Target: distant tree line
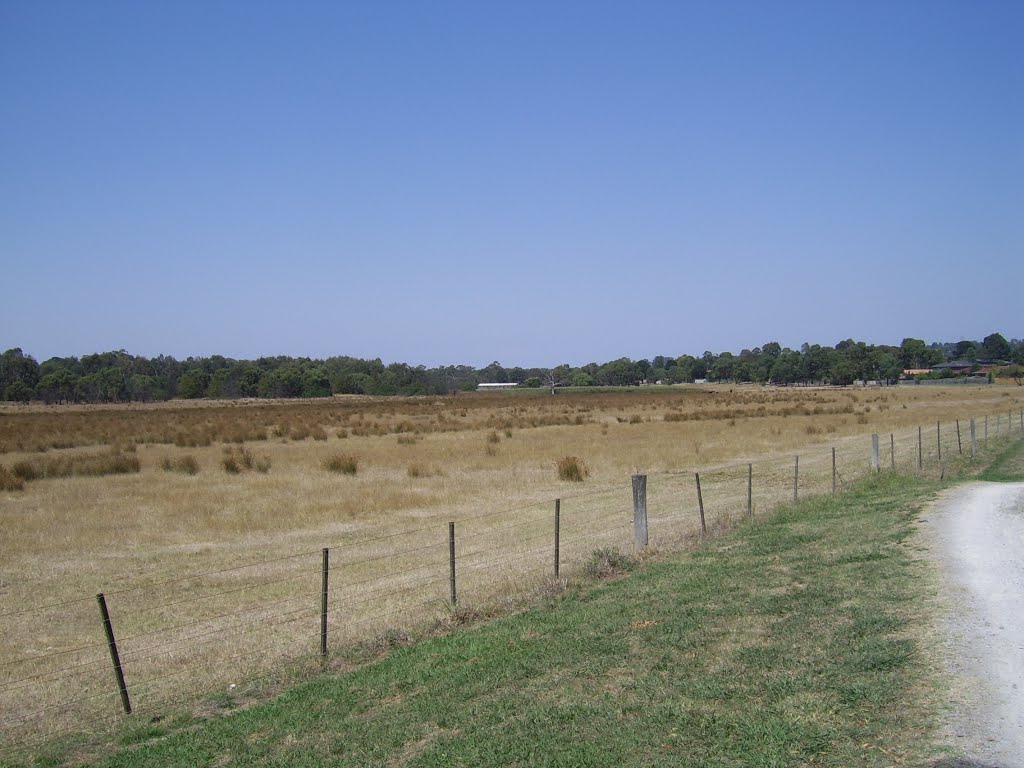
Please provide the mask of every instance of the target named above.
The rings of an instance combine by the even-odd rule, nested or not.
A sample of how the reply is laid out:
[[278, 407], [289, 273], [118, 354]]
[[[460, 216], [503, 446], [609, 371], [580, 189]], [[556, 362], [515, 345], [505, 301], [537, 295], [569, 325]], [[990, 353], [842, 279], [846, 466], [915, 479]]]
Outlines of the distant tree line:
[[858, 380], [896, 381], [904, 369], [927, 368], [952, 360], [1024, 365], [1024, 341], [992, 333], [981, 341], [927, 344], [919, 339], [905, 338], [900, 346], [872, 345], [848, 339], [831, 347], [805, 344], [797, 351], [772, 342], [734, 354], [705, 352], [702, 356], [655, 356], [652, 360], [623, 358], [575, 367], [565, 364], [552, 368], [507, 368], [495, 361], [482, 368], [462, 365], [430, 368], [340, 356], [325, 359], [266, 357], [251, 361], [214, 356], [181, 360], [161, 355], [151, 359], [130, 354], [122, 350], [67, 358], [52, 358], [40, 363], [17, 347], [0, 354], [0, 400], [102, 403], [207, 398], [278, 398], [323, 397], [339, 394], [396, 395], [444, 394], [474, 389], [482, 382], [516, 383], [526, 387], [634, 386], [646, 382], [683, 383], [704, 380], [715, 382], [848, 385]]

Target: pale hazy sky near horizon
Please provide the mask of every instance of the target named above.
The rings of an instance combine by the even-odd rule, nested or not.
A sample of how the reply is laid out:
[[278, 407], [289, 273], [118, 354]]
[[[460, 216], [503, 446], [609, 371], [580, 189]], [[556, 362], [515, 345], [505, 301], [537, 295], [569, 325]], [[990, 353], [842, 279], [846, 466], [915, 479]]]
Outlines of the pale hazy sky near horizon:
[[1024, 2], [752, 0], [447, 2], [0, 2], [0, 350], [17, 345], [40, 360], [122, 348], [137, 355], [312, 356], [349, 355], [420, 364], [549, 365], [742, 349], [775, 340], [789, 346], [854, 339], [897, 344], [906, 336], [935, 340], [1024, 335]]

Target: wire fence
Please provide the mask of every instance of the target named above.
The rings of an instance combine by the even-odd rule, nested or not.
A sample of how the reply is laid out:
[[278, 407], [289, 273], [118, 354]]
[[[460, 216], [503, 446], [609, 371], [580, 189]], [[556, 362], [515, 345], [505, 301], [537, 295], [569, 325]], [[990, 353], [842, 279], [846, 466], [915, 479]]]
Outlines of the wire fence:
[[500, 606], [502, 602], [520, 599], [577, 574], [596, 550], [651, 547], [668, 551], [690, 547], [745, 518], [768, 513], [780, 505], [811, 496], [839, 492], [871, 472], [894, 471], [936, 478], [1024, 433], [1024, 410], [925, 425], [911, 430], [853, 438], [803, 449], [799, 454], [680, 472], [661, 472], [615, 486], [594, 487], [572, 496], [458, 519], [445, 526], [432, 525], [150, 583], [144, 582], [73, 600], [18, 608], [0, 615], [0, 757], [31, 751], [56, 739], [104, 731], [132, 716], [158, 721], [183, 706], [216, 706], [272, 682], [276, 673], [325, 662], [358, 645], [386, 644], [405, 637], [405, 628], [459, 620], [460, 612]]

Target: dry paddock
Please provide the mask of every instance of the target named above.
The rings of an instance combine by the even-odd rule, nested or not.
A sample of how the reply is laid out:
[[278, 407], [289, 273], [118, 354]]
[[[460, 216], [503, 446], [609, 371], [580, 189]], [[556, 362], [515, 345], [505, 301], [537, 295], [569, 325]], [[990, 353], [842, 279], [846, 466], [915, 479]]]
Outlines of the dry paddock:
[[[662, 551], [695, 546], [701, 535], [694, 473], [698, 471], [709, 532], [747, 514], [749, 476], [753, 513], [767, 512], [797, 494], [828, 493], [869, 471], [871, 433], [880, 434], [880, 465], [916, 471], [919, 427], [922, 471], [938, 475], [945, 463], [970, 456], [969, 420], [974, 417], [979, 451], [990, 449], [1021, 427], [1024, 390], [1014, 386], [857, 389], [714, 387], [551, 395], [515, 392], [386, 399], [348, 397], [317, 401], [0, 408], [0, 466], [31, 476], [20, 490], [0, 491], [0, 740], [9, 751], [118, 722], [122, 708], [95, 595], [105, 593], [133, 707], [141, 717], [159, 717], [237, 697], [319, 663], [324, 549], [329, 548], [328, 663], [344, 663], [354, 646], [380, 646], [482, 612], [508, 610], [560, 586], [554, 581], [554, 499], [560, 503], [560, 577], [570, 579], [597, 548], [633, 549], [631, 474], [646, 474], [651, 545]], [[450, 610], [449, 520], [455, 523], [459, 611]], [[76, 467], [102, 466], [110, 455], [129, 459], [126, 474], [76, 474]], [[581, 483], [559, 479], [557, 461], [576, 456], [587, 473]], [[224, 467], [233, 455], [237, 473]]]

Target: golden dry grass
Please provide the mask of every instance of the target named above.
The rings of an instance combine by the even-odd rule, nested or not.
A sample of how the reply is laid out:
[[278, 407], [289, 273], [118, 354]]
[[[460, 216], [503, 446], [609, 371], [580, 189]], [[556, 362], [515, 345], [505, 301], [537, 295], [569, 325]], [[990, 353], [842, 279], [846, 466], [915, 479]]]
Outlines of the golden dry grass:
[[[148, 714], [266, 678], [269, 669], [318, 651], [321, 549], [330, 546], [330, 639], [334, 648], [448, 614], [448, 520], [457, 521], [460, 605], [484, 605], [543, 588], [552, 568], [553, 499], [562, 497], [562, 572], [569, 575], [598, 547], [632, 548], [630, 474], [647, 472], [651, 544], [664, 548], [693, 544], [699, 535], [693, 473], [700, 469], [709, 529], [729, 525], [746, 513], [747, 462], [752, 462], [755, 513], [792, 498], [795, 455], [799, 454], [799, 493], [831, 489], [831, 447], [836, 447], [840, 484], [867, 471], [870, 432], [882, 432], [882, 465], [891, 463], [889, 432], [898, 466], [911, 471], [916, 463], [918, 425], [923, 427], [924, 464], [938, 472], [936, 422], [943, 421], [942, 448], [946, 458], [960, 457], [953, 420], [961, 419], [961, 447], [969, 453], [966, 418], [987, 415], [991, 441], [1018, 423], [1024, 395], [1016, 386], [852, 390], [734, 387], [560, 395], [495, 393], [444, 398], [335, 398], [327, 401], [172, 404], [112, 407], [0, 408], [0, 468], [44, 460], [74, 466], [75, 456], [96, 455], [99, 446], [118, 446], [139, 459], [140, 472], [119, 476], [40, 478], [0, 493], [0, 518], [4, 532], [0, 562], [0, 710], [0, 738], [34, 740], [117, 719], [118, 705], [94, 595], [106, 592], [136, 709]], [[581, 483], [559, 480], [558, 461], [576, 456], [590, 471]], [[337, 456], [358, 458], [354, 475], [331, 470]], [[228, 456], [239, 467], [265, 471], [224, 471]], [[186, 465], [197, 471], [164, 471]]]

